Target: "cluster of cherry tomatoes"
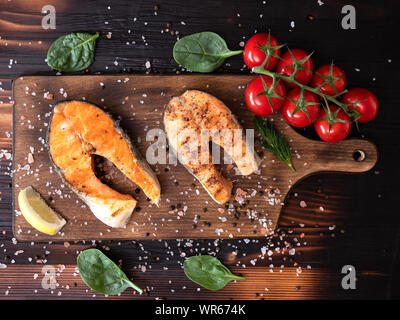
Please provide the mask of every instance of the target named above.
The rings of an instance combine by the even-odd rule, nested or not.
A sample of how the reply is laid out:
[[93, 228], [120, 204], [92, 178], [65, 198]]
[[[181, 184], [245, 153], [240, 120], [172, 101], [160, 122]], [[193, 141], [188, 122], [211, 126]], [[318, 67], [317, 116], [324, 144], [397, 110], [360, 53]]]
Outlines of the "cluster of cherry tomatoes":
[[[328, 96], [336, 97], [351, 110], [355, 108], [359, 115], [357, 121], [361, 123], [370, 122], [378, 113], [378, 102], [376, 96], [367, 89], [359, 88], [353, 88], [341, 95], [346, 88], [346, 76], [343, 70], [337, 66], [332, 64], [323, 65], [313, 72], [313, 63], [308, 53], [300, 49], [294, 49], [287, 51], [281, 56], [281, 50], [278, 40], [268, 33], [258, 33], [248, 40], [244, 49], [244, 61], [250, 69], [260, 66], [265, 62], [266, 54], [260, 47], [267, 45], [274, 49], [265, 64], [264, 69], [290, 78], [294, 71], [294, 64], [293, 57], [302, 63], [295, 76], [294, 80], [301, 84], [311, 87]], [[350, 132], [352, 120], [342, 109], [333, 104], [328, 107], [321, 107], [320, 96], [310, 91], [304, 90], [302, 95], [300, 86], [288, 81], [280, 81], [274, 84], [273, 95], [268, 98], [263, 92], [265, 92], [265, 86], [269, 88], [273, 85], [273, 79], [267, 75], [261, 75], [252, 80], [246, 88], [245, 99], [248, 108], [254, 113], [260, 116], [268, 116], [280, 110], [284, 119], [291, 125], [295, 127], [305, 127], [313, 124], [316, 131], [320, 138], [328, 142], [337, 142], [343, 140]], [[295, 113], [296, 105], [300, 98], [304, 99], [302, 104], [306, 109], [307, 113], [299, 109]], [[334, 121], [328, 121], [333, 115]], [[330, 79], [329, 84], [326, 79]]]

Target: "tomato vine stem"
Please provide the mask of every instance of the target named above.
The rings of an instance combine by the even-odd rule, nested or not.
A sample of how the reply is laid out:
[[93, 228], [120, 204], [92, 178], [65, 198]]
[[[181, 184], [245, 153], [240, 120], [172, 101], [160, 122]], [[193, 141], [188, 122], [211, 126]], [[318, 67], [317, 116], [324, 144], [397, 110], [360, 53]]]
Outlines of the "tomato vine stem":
[[313, 88], [307, 85], [305, 85], [295, 80], [293, 76], [297, 73], [295, 72], [290, 76], [286, 76], [264, 69], [264, 63], [263, 65], [255, 67], [252, 68], [252, 71], [256, 73], [266, 75], [271, 77], [274, 79], [278, 79], [286, 81], [296, 85], [297, 86], [303, 89], [311, 92], [323, 98], [325, 101], [328, 100], [338, 106], [350, 117], [354, 115], [349, 112], [348, 107], [346, 104], [342, 103], [332, 96], [330, 96], [319, 91], [319, 88]]

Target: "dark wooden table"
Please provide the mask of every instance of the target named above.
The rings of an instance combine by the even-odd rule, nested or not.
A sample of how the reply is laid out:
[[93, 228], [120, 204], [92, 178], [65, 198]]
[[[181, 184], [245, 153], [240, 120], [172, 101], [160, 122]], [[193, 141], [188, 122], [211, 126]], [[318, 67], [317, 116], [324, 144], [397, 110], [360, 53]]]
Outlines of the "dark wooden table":
[[[13, 239], [11, 197], [11, 117], [12, 105], [11, 80], [21, 75], [55, 75], [45, 62], [46, 52], [52, 41], [63, 34], [75, 31], [100, 32], [95, 61], [87, 73], [173, 73], [180, 69], [172, 59], [172, 48], [178, 36], [206, 30], [217, 32], [225, 38], [231, 49], [239, 49], [239, 44], [256, 32], [271, 30], [280, 41], [315, 52], [313, 58], [316, 65], [329, 63], [333, 60], [347, 72], [349, 87], [359, 86], [371, 89], [379, 97], [380, 113], [372, 123], [360, 126], [361, 132], [352, 132], [353, 136], [365, 137], [375, 142], [379, 150], [379, 162], [373, 170], [362, 175], [324, 174], [310, 177], [295, 186], [283, 209], [276, 236], [271, 239], [257, 238], [248, 241], [230, 240], [128, 241], [95, 243], [99, 247], [103, 247], [115, 261], [122, 260], [122, 268], [139, 285], [147, 289], [147, 294], [140, 297], [128, 289], [118, 299], [153, 298], [180, 299], [292, 299], [339, 298], [344, 299], [399, 298], [400, 238], [400, 217], [397, 207], [398, 200], [400, 113], [398, 105], [399, 61], [396, 47], [400, 4], [395, 1], [327, 1], [322, 6], [316, 1], [145, 1], [96, 1], [58, 0], [16, 1], [0, 0], [0, 228], [0, 299], [88, 299], [105, 297], [88, 290], [75, 271], [77, 253], [94, 243], [22, 243]], [[204, 290], [187, 280], [181, 268], [184, 258], [194, 252], [214, 253], [235, 272], [243, 274], [247, 280], [215, 292]], [[341, 26], [341, 8], [348, 3], [356, 7], [357, 30], [344, 30]], [[341, 267], [353, 264], [357, 273], [357, 289], [344, 291], [341, 286]], [[56, 12], [56, 30], [44, 30], [41, 26], [41, 8], [47, 4], [54, 5]], [[249, 73], [240, 57], [231, 58], [218, 72], [229, 73]], [[43, 266], [55, 267], [57, 286], [53, 289], [42, 288]], [[263, 246], [274, 251], [273, 255], [261, 257]], [[300, 207], [300, 201], [305, 201], [306, 207]], [[145, 69], [147, 60], [152, 69]], [[310, 132], [304, 130], [304, 135], [313, 136]]]

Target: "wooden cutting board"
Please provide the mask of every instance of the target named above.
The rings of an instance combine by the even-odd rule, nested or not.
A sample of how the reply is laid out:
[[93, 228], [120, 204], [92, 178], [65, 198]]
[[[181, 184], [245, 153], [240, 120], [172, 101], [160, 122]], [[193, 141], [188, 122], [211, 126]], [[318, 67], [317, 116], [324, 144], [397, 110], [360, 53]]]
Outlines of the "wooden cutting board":
[[[150, 204], [142, 191], [138, 192], [136, 186], [108, 163], [98, 159], [106, 171], [100, 173], [107, 183], [119, 191], [133, 195], [138, 201], [137, 208], [126, 228], [113, 229], [100, 222], [74, 193], [66, 186], [52, 167], [45, 143], [47, 127], [53, 105], [62, 100], [83, 99], [103, 107], [117, 119], [143, 155], [154, 141], [145, 141], [148, 130], [155, 128], [163, 129], [162, 119], [164, 107], [172, 96], [180, 95], [187, 89], [198, 89], [211, 93], [223, 101], [238, 118], [244, 128], [253, 128], [253, 116], [243, 103], [245, 87], [255, 76], [249, 75], [121, 75], [62, 76], [33, 76], [21, 77], [14, 82], [13, 136], [14, 170], [13, 188], [14, 192], [13, 226], [16, 239], [33, 241], [56, 240], [152, 239], [201, 238], [245, 238], [265, 235], [273, 231], [277, 223], [282, 205], [290, 188], [306, 176], [320, 171], [363, 172], [371, 169], [377, 161], [377, 151], [375, 145], [366, 140], [350, 139], [334, 144], [306, 139], [288, 126], [279, 113], [271, 117], [276, 127], [288, 140], [293, 150], [293, 164], [298, 171], [294, 173], [271, 153], [264, 151], [261, 171], [248, 177], [237, 175], [231, 165], [221, 165], [222, 174], [235, 183], [230, 203], [225, 206], [217, 205], [192, 175], [180, 164], [156, 164], [152, 166], [158, 177], [162, 188], [162, 199], [159, 207]], [[48, 236], [33, 229], [20, 214], [17, 199], [18, 191], [30, 185], [37, 189], [51, 206], [68, 220], [66, 226], [56, 236]], [[362, 153], [361, 161], [356, 161], [353, 154], [358, 151]], [[262, 148], [257, 145], [257, 150], [262, 152]]]

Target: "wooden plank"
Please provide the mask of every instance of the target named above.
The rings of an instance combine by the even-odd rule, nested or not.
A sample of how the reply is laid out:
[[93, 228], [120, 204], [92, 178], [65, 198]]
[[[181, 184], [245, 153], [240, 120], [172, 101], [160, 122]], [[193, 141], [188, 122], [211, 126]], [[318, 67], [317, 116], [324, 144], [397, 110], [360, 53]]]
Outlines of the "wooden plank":
[[[315, 0], [307, 3], [284, 0], [250, 4], [246, 1], [220, 2], [205, 0], [200, 5], [173, 0], [156, 2], [160, 8], [156, 17], [153, 12], [154, 2], [122, 0], [111, 4], [90, 1], [5, 1], [1, 9], [1, 19], [16, 23], [12, 26], [0, 22], [0, 83], [0, 108], [6, 107], [0, 116], [0, 148], [11, 151], [11, 139], [4, 134], [11, 131], [10, 80], [24, 74], [55, 75], [45, 62], [47, 49], [58, 36], [75, 31], [101, 32], [94, 64], [89, 69], [91, 73], [146, 72], [145, 61], [150, 60], [153, 72], [175, 72], [177, 67], [172, 58], [171, 49], [177, 38], [166, 32], [160, 33], [170, 23], [173, 31], [179, 31], [181, 36], [205, 30], [215, 31], [225, 38], [231, 49], [238, 49], [238, 41], [246, 41], [255, 31], [264, 32], [269, 29], [282, 42], [288, 43], [291, 48], [297, 47], [314, 51], [313, 60], [316, 66], [334, 61], [345, 70], [350, 88], [356, 86], [368, 88], [377, 94], [381, 108], [377, 118], [370, 124], [360, 126], [361, 133], [353, 130], [351, 136], [363, 135], [376, 143], [379, 149], [379, 161], [375, 169], [363, 175], [329, 174], [324, 173], [309, 177], [294, 186], [281, 213], [277, 232], [290, 244], [296, 247], [296, 261], [304, 268], [300, 277], [292, 277], [286, 272], [269, 274], [268, 269], [261, 270], [248, 264], [245, 275], [257, 274], [259, 278], [267, 277], [269, 282], [278, 277], [277, 290], [270, 290], [263, 298], [294, 298], [301, 295], [305, 298], [355, 298], [370, 299], [399, 298], [400, 279], [398, 275], [400, 257], [398, 248], [400, 217], [395, 210], [397, 206], [398, 144], [400, 131], [397, 87], [392, 77], [388, 77], [399, 65], [391, 35], [398, 25], [399, 1], [391, 1], [383, 3], [367, 0], [354, 4], [357, 11], [357, 30], [343, 30], [340, 26], [341, 8], [349, 2], [343, 0], [332, 2], [325, 1], [322, 7]], [[75, 291], [57, 296], [58, 291], [42, 290], [39, 282], [30, 285], [36, 272], [41, 277], [41, 269], [28, 264], [28, 256], [43, 255], [46, 249], [52, 252], [47, 258], [51, 264], [64, 263], [71, 271], [76, 262], [76, 251], [86, 248], [89, 243], [67, 248], [59, 244], [12, 242], [10, 176], [7, 162], [3, 157], [0, 164], [0, 248], [0, 263], [6, 263], [10, 267], [0, 270], [0, 299], [60, 299], [67, 296], [72, 299], [96, 299], [81, 286]], [[155, 287], [157, 292], [149, 297], [161, 296], [167, 299], [199, 298], [212, 299], [245, 299], [255, 297], [263, 288], [254, 285], [252, 290], [241, 291], [246, 282], [234, 284], [227, 293], [224, 289], [218, 292], [187, 290], [173, 283], [184, 277], [177, 261], [178, 251], [173, 257], [164, 249], [164, 242], [142, 240], [145, 251], [165, 261], [170, 260], [168, 273], [161, 269], [164, 264], [140, 283]], [[106, 241], [115, 262], [124, 259], [123, 269], [131, 276], [136, 277], [136, 273], [128, 271], [140, 263], [141, 250], [135, 250], [131, 241]], [[358, 278], [357, 290], [342, 290], [336, 277], [342, 265], [350, 263], [355, 264]], [[57, 30], [32, 31], [40, 23], [41, 7], [46, 4], [55, 5], [57, 12]], [[248, 245], [238, 239], [227, 240], [220, 245], [227, 248], [239, 248], [239, 255], [255, 256], [265, 243], [260, 237], [254, 245]], [[239, 55], [220, 68], [225, 72], [248, 73], [244, 66]], [[213, 241], [193, 240], [193, 248], [214, 249]], [[312, 273], [315, 281], [309, 288], [310, 292], [302, 295], [308, 272]], [[307, 243], [304, 251], [297, 246], [296, 238]], [[300, 130], [303, 135], [316, 138], [312, 130]], [[283, 255], [285, 265], [292, 265], [291, 256]], [[281, 258], [274, 255], [269, 263], [280, 264]], [[129, 291], [122, 298], [140, 298]], [[14, 251], [24, 249], [26, 253], [15, 256]], [[293, 19], [296, 27], [289, 32], [289, 25]], [[300, 208], [299, 201], [305, 201], [307, 208]], [[19, 62], [9, 67], [10, 58]], [[15, 260], [15, 264], [4, 258], [8, 255]], [[289, 278], [295, 282], [286, 285], [285, 279]], [[106, 38], [107, 32], [112, 32], [112, 39]], [[176, 240], [170, 240], [170, 245], [177, 245]], [[34, 293], [35, 288], [40, 291], [40, 297]], [[30, 30], [23, 29], [24, 25], [32, 26]], [[132, 17], [137, 17], [138, 21], [133, 24]], [[317, 266], [325, 266], [326, 273]], [[375, 276], [382, 272], [387, 276]], [[279, 290], [281, 281], [285, 286]], [[314, 20], [306, 19], [310, 14]], [[140, 38], [146, 36], [146, 43]], [[126, 249], [120, 249], [120, 242]], [[305, 269], [310, 264], [313, 269]]]
[[[218, 206], [182, 165], [158, 164], [154, 166], [162, 188], [162, 200], [159, 207], [149, 204], [143, 194], [135, 194], [135, 185], [112, 168], [107, 175], [114, 178], [109, 183], [119, 191], [138, 197], [140, 211], [136, 212], [125, 229], [112, 229], [101, 223], [64, 184], [58, 175], [54, 172], [48, 156], [45, 144], [47, 126], [52, 108], [56, 102], [65, 99], [83, 99], [101, 106], [121, 121], [121, 125], [128, 133], [144, 156], [152, 141], [145, 141], [148, 130], [155, 128], [163, 129], [162, 118], [164, 107], [172, 96], [181, 95], [186, 89], [197, 89], [209, 92], [224, 101], [238, 118], [244, 128], [253, 128], [252, 116], [243, 103], [244, 87], [255, 76], [211, 75], [160, 76], [128, 75], [109, 75], [102, 76], [22, 77], [14, 83], [14, 166], [16, 170], [14, 178], [14, 203], [20, 190], [29, 185], [34, 186], [68, 222], [60, 234], [52, 237], [36, 232], [17, 211], [14, 217], [14, 235], [21, 240], [47, 240], [136, 239], [213, 238], [245, 238], [268, 234], [275, 229], [284, 200], [290, 188], [303, 178], [319, 171], [362, 172], [372, 169], [377, 159], [377, 151], [372, 143], [359, 139], [350, 139], [334, 145], [305, 138], [297, 133], [277, 114], [271, 118], [278, 130], [286, 137], [293, 149], [293, 163], [297, 170], [294, 174], [286, 165], [276, 159], [272, 154], [265, 152], [260, 172], [247, 177], [237, 175], [225, 165], [221, 165], [224, 175], [234, 182], [235, 190], [239, 188], [248, 193], [243, 197], [244, 205], [234, 196], [226, 206]], [[364, 161], [354, 161], [353, 154], [358, 149], [366, 154]], [[35, 163], [28, 164], [27, 155], [33, 147]], [[52, 95], [52, 99], [44, 98], [48, 92]], [[171, 214], [171, 206], [179, 208]], [[258, 145], [257, 152], [263, 152]]]
[[[129, 288], [119, 296], [106, 296], [88, 289], [76, 272], [76, 266], [59, 264], [52, 266], [46, 266], [49, 277], [44, 280], [43, 265], [25, 266], [10, 266], [6, 277], [0, 272], [0, 281], [6, 288], [1, 299], [27, 299], [26, 292], [30, 292], [33, 299], [79, 299], [83, 298], [92, 299], [124, 300], [141, 299], [164, 299], [168, 296], [172, 299], [184, 300], [196, 296], [197, 300], [225, 299], [242, 300], [313, 299], [329, 299], [329, 292], [340, 286], [341, 274], [324, 268], [317, 268], [309, 270], [299, 276], [298, 269], [293, 267], [287, 268], [273, 268], [253, 267], [249, 270], [238, 267], [231, 267], [232, 272], [246, 277], [246, 281], [232, 282], [220, 291], [210, 291], [200, 287], [182, 275], [182, 272], [165, 272], [161, 269], [155, 269], [149, 270], [144, 273], [137, 270], [128, 273], [135, 283], [146, 290], [144, 294], [139, 295]], [[372, 298], [378, 295], [364, 282], [368, 278], [368, 283], [380, 284], [387, 277], [383, 274], [366, 271], [358, 275], [358, 290], [343, 291], [335, 297], [341, 299], [360, 298], [360, 292], [368, 292]], [[54, 269], [53, 277], [51, 281], [50, 274]], [[154, 283], [154, 286], [148, 287], [148, 283]], [[55, 284], [50, 288], [50, 281]], [[46, 284], [43, 288], [42, 281]]]

